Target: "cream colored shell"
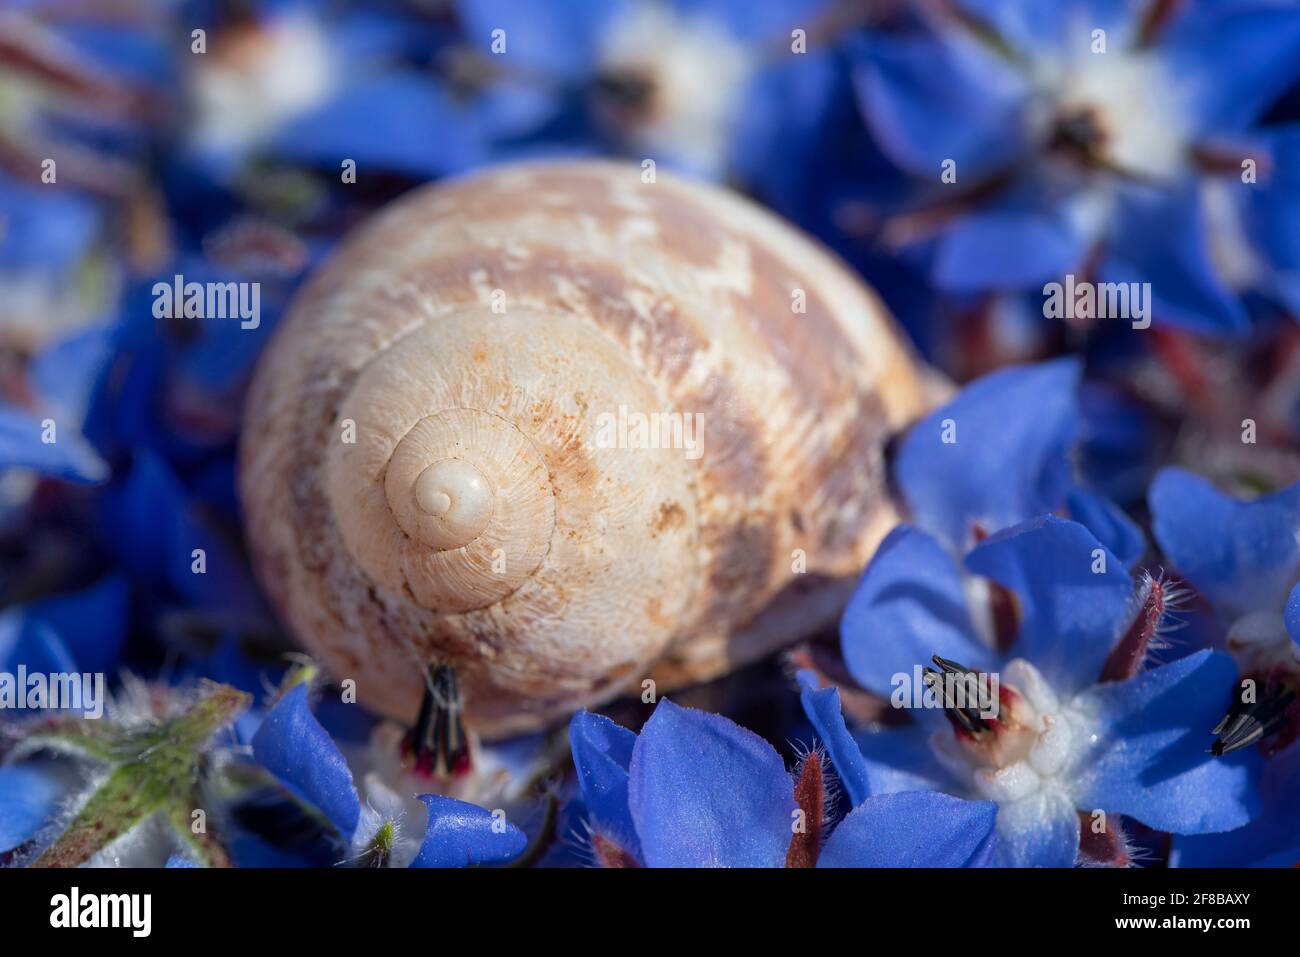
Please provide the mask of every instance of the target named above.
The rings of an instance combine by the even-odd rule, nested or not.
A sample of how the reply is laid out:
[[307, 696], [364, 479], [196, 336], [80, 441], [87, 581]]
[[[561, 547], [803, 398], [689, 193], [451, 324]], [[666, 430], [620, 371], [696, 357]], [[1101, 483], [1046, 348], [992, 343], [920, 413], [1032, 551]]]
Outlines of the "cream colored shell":
[[[414, 719], [429, 661], [453, 663], [465, 691], [466, 720], [488, 736], [530, 729], [654, 678], [659, 690], [722, 673], [832, 620], [865, 560], [897, 518], [885, 492], [881, 450], [888, 437], [925, 407], [923, 374], [879, 302], [832, 256], [766, 212], [725, 191], [664, 176], [643, 183], [639, 167], [594, 162], [508, 167], [418, 190], [378, 215], [342, 247], [301, 293], [259, 368], [249, 397], [241, 453], [241, 486], [248, 536], [261, 581], [293, 634], [339, 678], [354, 678], [362, 705], [404, 721]], [[698, 416], [697, 447], [649, 447], [618, 426], [655, 413]]]

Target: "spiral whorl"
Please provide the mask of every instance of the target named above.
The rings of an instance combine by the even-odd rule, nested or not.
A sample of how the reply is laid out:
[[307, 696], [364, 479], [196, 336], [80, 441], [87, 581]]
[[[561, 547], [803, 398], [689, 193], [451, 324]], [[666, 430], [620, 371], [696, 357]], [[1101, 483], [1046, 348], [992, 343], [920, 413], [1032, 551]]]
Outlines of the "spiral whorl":
[[528, 438], [498, 414], [456, 407], [421, 418], [394, 448], [384, 475], [384, 496], [393, 519], [404, 534], [403, 582], [421, 606], [440, 611], [466, 611], [491, 604], [511, 593], [535, 568], [545, 553], [554, 524], [554, 502], [545, 464]]

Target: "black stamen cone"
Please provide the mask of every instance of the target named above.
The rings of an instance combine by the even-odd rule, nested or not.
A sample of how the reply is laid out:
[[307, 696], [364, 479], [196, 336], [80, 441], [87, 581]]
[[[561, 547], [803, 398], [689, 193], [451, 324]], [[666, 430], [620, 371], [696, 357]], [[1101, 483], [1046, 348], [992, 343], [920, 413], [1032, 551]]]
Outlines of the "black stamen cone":
[[[978, 704], [978, 694], [976, 681], [978, 673], [956, 662], [934, 655], [931, 659], [943, 672], [928, 667], [924, 669], [923, 680], [940, 695], [947, 717], [956, 725], [970, 734], [975, 734], [988, 730], [989, 726], [981, 714]], [[968, 682], [969, 692], [963, 701], [959, 701], [949, 694], [948, 682], [944, 680], [944, 675], [956, 675]]]
[[1289, 689], [1279, 689], [1277, 693], [1266, 695], [1259, 700], [1249, 704], [1237, 702], [1212, 731], [1218, 737], [1209, 750], [1214, 756], [1222, 756], [1252, 746], [1281, 728], [1284, 722], [1287, 709], [1296, 698], [1295, 692]]
[[454, 668], [448, 665], [431, 664], [428, 669], [425, 692], [415, 726], [408, 739], [417, 770], [425, 774], [447, 777], [461, 773], [469, 767], [469, 751], [461, 718], [462, 705]]

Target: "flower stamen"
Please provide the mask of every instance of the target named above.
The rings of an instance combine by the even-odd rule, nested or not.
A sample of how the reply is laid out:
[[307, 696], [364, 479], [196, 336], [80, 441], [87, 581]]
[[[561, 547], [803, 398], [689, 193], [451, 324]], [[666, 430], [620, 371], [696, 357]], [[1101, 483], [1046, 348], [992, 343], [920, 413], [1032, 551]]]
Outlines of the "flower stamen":
[[416, 724], [404, 742], [403, 751], [413, 758], [415, 772], [432, 777], [460, 777], [470, 770], [470, 752], [461, 717], [462, 705], [454, 668], [444, 664], [429, 664], [426, 687]]
[[1218, 738], [1210, 747], [1209, 752], [1218, 757], [1252, 746], [1283, 728], [1287, 722], [1287, 712], [1296, 698], [1296, 692], [1288, 687], [1274, 687], [1269, 689], [1256, 701], [1249, 703], [1237, 702], [1211, 732]]

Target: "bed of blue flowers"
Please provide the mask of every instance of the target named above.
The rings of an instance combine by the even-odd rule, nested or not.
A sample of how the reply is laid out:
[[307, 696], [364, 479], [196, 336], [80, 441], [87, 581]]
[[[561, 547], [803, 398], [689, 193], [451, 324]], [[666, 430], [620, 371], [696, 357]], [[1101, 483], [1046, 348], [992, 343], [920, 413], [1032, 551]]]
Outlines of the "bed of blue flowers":
[[[0, 676], [0, 864], [12, 866], [1106, 866], [1296, 866], [1300, 857], [1300, 6], [1293, 0], [318, 0], [19, 0], [0, 16]], [[625, 699], [551, 731], [494, 744], [471, 740], [467, 760], [443, 775], [410, 767], [402, 728], [365, 714], [284, 634], [257, 591], [240, 536], [234, 453], [250, 371], [295, 288], [355, 223], [417, 184], [510, 159], [581, 154], [643, 159], [742, 191], [818, 237], [878, 288], [923, 354], [960, 387], [893, 444], [890, 476], [908, 512], [865, 569], [838, 628], [716, 682], [656, 700]], [[259, 324], [158, 322], [151, 307], [154, 282], [179, 274], [260, 282]], [[922, 668], [1000, 677], [998, 718], [967, 708], [891, 709], [896, 676]], [[12, 675], [105, 674], [102, 718], [19, 707]], [[1149, 287], [1148, 311], [1131, 322], [1044, 304], [1063, 275]], [[488, 53], [496, 29], [511, 38], [503, 55]], [[198, 542], [207, 572], [190, 573]]]

